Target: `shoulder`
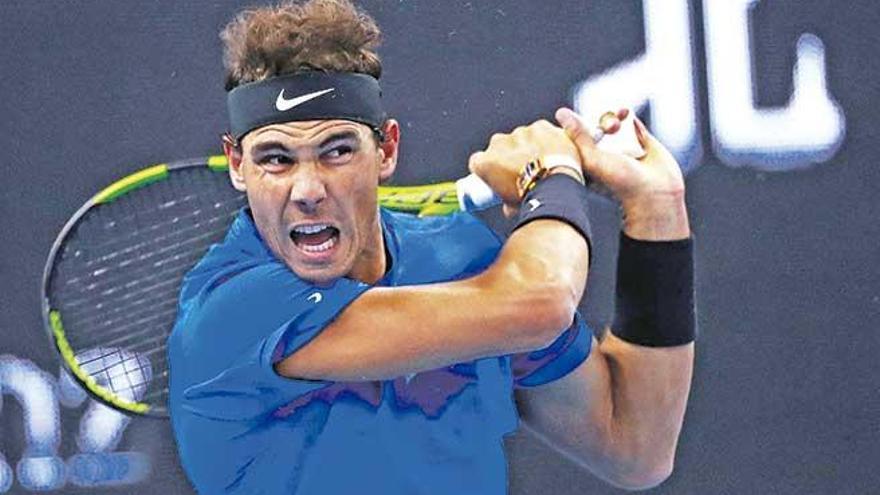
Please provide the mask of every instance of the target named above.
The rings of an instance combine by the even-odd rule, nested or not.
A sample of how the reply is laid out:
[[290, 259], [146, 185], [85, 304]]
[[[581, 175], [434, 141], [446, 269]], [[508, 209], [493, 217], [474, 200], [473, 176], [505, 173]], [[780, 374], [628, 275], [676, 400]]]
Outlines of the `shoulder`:
[[462, 212], [449, 215], [421, 217], [415, 215], [382, 210], [383, 219], [399, 238], [406, 240], [413, 238], [423, 241], [437, 242], [441, 244], [453, 244], [465, 242], [476, 250], [483, 249], [498, 249], [503, 242], [497, 234], [473, 214]]
[[435, 232], [445, 232], [463, 230], [478, 232], [497, 238], [493, 231], [472, 213], [464, 212], [457, 212], [447, 215], [425, 216], [421, 217], [413, 214], [394, 211], [382, 208], [381, 215], [386, 222], [391, 222], [396, 228], [410, 230], [416, 233], [422, 233], [429, 234]]
[[[184, 278], [181, 288], [177, 320], [169, 342], [170, 349], [197, 351], [201, 347], [207, 347], [221, 354], [230, 354], [265, 337], [282, 325], [308, 317], [332, 317], [334, 312], [351, 299], [351, 294], [365, 290], [358, 282], [343, 278], [330, 285], [318, 287], [297, 277], [287, 266], [272, 256], [259, 239], [246, 232], [242, 233], [239, 218], [233, 226], [223, 243], [214, 246]], [[323, 303], [317, 306], [316, 299]]]
[[422, 217], [382, 210], [383, 221], [394, 244], [395, 262], [398, 266], [396, 270], [401, 276], [397, 282], [403, 284], [424, 283], [465, 277], [481, 272], [494, 261], [502, 245], [502, 241], [492, 230], [476, 217], [467, 213], [461, 213], [445, 216]]

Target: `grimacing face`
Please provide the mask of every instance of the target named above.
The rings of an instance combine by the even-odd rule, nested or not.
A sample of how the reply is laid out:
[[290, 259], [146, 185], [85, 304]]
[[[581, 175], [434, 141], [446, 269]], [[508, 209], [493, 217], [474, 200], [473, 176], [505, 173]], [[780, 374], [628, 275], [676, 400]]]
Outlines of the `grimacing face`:
[[321, 284], [344, 276], [369, 283], [379, 280], [385, 272], [385, 253], [377, 206], [377, 187], [380, 181], [390, 177], [396, 165], [400, 126], [393, 120], [387, 121], [383, 130], [387, 138], [380, 144], [366, 125], [344, 120], [315, 120], [268, 125], [247, 133], [237, 149], [224, 142], [224, 149], [230, 162], [230, 178], [235, 188], [246, 193], [257, 230], [272, 252], [302, 279]]

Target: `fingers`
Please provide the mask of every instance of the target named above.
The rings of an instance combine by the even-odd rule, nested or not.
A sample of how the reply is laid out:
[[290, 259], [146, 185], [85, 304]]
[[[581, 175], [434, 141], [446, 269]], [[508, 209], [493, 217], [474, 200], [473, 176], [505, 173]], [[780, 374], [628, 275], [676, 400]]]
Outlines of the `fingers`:
[[512, 204], [506, 203], [502, 205], [502, 210], [505, 217], [509, 219], [517, 215], [519, 211], [518, 207]]
[[468, 163], [469, 169], [483, 180], [505, 203], [516, 204], [519, 200], [518, 180], [523, 168], [527, 164], [543, 157], [553, 157], [558, 160], [565, 158], [581, 164], [581, 155], [577, 146], [567, 134], [559, 127], [546, 120], [539, 120], [528, 125], [518, 127], [510, 132], [493, 134], [486, 149], [472, 154]]
[[641, 147], [648, 153], [650, 154], [651, 148], [655, 141], [645, 126], [637, 116], [634, 120], [635, 133]]
[[568, 136], [579, 148], [584, 147], [595, 147], [595, 141], [589, 128], [583, 121], [580, 116], [570, 109], [564, 107], [557, 110], [555, 116], [556, 120], [565, 131]]
[[[618, 163], [621, 159], [596, 147], [596, 142], [591, 131], [580, 116], [568, 108], [560, 108], [556, 113], [557, 120], [577, 147], [582, 159], [583, 168], [586, 174], [601, 182], [611, 181], [616, 173], [615, 169], [619, 167]], [[609, 112], [600, 119], [600, 131], [615, 133], [620, 127], [620, 117], [626, 118], [627, 112], [624, 110], [617, 113]], [[597, 135], [601, 136], [602, 132]]]
[[470, 155], [468, 163], [468, 167], [470, 172], [476, 175], [480, 176], [485, 162], [484, 156], [486, 155], [485, 151], [479, 151]]
[[494, 152], [484, 150], [473, 153], [469, 158], [468, 163], [469, 170], [485, 182], [504, 203], [516, 202], [519, 198], [516, 184], [517, 170], [508, 163], [509, 159]]
[[640, 145], [645, 152], [645, 158], [650, 157], [651, 160], [656, 160], [672, 162], [677, 164], [677, 161], [669, 150], [651, 133], [640, 119], [634, 118], [634, 124], [636, 137]]

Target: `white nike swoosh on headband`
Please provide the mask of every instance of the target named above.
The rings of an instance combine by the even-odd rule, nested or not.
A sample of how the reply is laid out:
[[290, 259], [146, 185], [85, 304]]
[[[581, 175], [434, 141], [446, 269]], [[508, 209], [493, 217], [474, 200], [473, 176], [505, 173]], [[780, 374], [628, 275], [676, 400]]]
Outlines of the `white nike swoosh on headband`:
[[331, 92], [335, 90], [335, 88], [331, 88], [303, 95], [290, 99], [284, 99], [284, 89], [281, 90], [276, 100], [275, 106], [278, 111], [286, 111], [318, 97]]

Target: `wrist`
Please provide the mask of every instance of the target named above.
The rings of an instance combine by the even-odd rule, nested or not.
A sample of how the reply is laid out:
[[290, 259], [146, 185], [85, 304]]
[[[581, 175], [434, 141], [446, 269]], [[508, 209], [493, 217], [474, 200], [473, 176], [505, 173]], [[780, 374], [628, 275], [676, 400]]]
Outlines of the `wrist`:
[[564, 174], [569, 176], [577, 180], [582, 184], [585, 184], [585, 179], [582, 173], [571, 168], [558, 166], [551, 168], [548, 172], [548, 176], [556, 174]]
[[564, 154], [551, 154], [541, 156], [532, 161], [528, 162], [522, 169], [517, 181], [517, 190], [522, 200], [543, 178], [560, 173], [565, 173], [579, 182], [584, 186], [585, 182], [581, 164], [577, 159], [572, 156]]
[[615, 292], [615, 315], [612, 330], [618, 337], [633, 344], [652, 347], [669, 347], [691, 343], [696, 337], [696, 317], [695, 313], [693, 243], [692, 239], [663, 242], [633, 240], [622, 234], [618, 253], [617, 282]]
[[566, 178], [564, 174], [553, 174], [546, 177], [527, 193], [520, 207], [518, 219], [514, 231], [535, 220], [542, 219], [553, 219], [566, 223], [576, 230], [586, 241], [589, 253], [591, 230], [588, 215], [587, 188], [573, 177]]
[[667, 241], [685, 239], [691, 235], [684, 195], [684, 191], [679, 192], [656, 194], [649, 197], [645, 197], [623, 203], [623, 231], [629, 238], [647, 241]]

